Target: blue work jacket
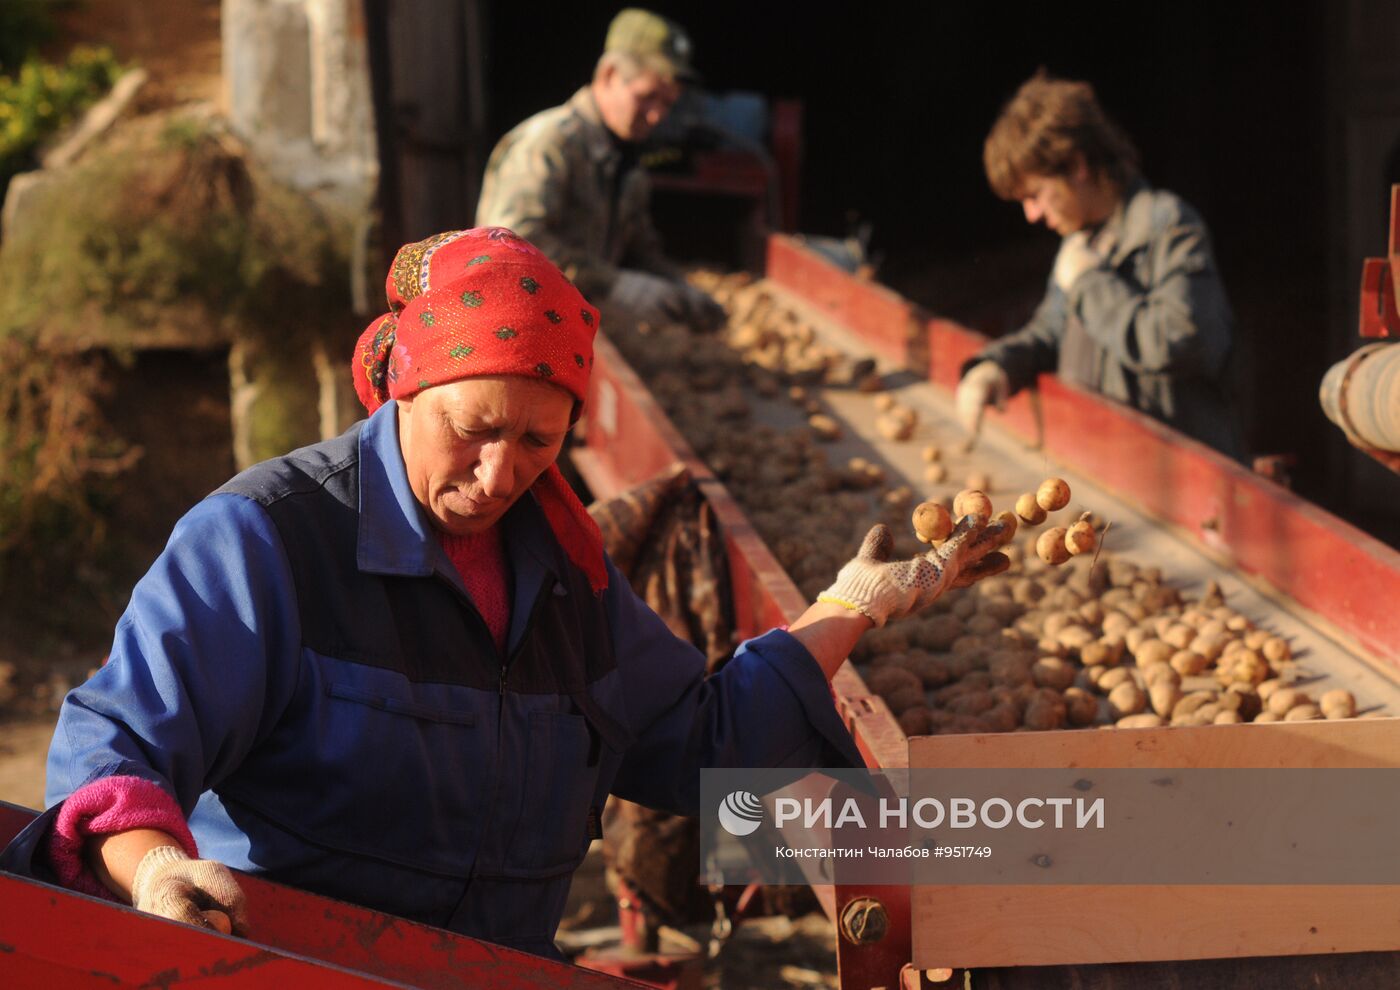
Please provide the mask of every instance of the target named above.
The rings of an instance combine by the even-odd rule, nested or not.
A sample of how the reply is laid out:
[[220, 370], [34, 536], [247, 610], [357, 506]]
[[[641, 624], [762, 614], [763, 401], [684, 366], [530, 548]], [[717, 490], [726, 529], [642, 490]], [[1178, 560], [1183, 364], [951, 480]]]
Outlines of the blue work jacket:
[[342, 436], [256, 466], [201, 502], [178, 523], [166, 548], [134, 590], [106, 665], [65, 699], [49, 755], [46, 814], [12, 844], [0, 866], [45, 877], [33, 853], [58, 803], [83, 784], [118, 773], [156, 781], [180, 802], [204, 857], [287, 884], [537, 953], [549, 955], [568, 889], [609, 793], [675, 813], [696, 814], [700, 768], [862, 766], [816, 662], [792, 635], [776, 630], [744, 643], [719, 674], [704, 677], [704, 658], [640, 601], [609, 561], [609, 589], [597, 597], [557, 543], [536, 502], [525, 496], [502, 519], [513, 601], [506, 657], [501, 656], [411, 491], [397, 441], [396, 404], [390, 403]]

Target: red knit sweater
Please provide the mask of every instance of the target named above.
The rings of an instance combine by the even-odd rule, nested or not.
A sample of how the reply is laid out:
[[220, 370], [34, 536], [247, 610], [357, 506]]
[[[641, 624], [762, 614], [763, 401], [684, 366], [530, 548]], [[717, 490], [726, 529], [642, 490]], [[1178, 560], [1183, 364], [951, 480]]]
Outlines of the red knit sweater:
[[485, 621], [500, 652], [505, 654], [510, 616], [510, 597], [508, 585], [508, 569], [499, 528], [494, 526], [482, 533], [466, 536], [460, 536], [439, 532], [441, 544], [461, 577], [472, 601]]

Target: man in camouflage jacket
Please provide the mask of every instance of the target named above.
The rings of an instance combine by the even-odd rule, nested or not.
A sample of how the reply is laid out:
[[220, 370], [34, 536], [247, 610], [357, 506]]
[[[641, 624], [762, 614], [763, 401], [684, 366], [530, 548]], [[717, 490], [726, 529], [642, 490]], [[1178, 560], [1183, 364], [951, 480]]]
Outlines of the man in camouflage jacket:
[[592, 81], [563, 105], [533, 115], [502, 138], [488, 161], [476, 217], [477, 225], [509, 227], [541, 248], [592, 301], [624, 308], [639, 320], [654, 323], [681, 322], [704, 328], [718, 324], [724, 313], [708, 295], [684, 282], [679, 268], [665, 256], [649, 214], [650, 184], [638, 161], [639, 145], [668, 114], [684, 80], [692, 78], [689, 39], [677, 25], [645, 10], [627, 9], [614, 19]]

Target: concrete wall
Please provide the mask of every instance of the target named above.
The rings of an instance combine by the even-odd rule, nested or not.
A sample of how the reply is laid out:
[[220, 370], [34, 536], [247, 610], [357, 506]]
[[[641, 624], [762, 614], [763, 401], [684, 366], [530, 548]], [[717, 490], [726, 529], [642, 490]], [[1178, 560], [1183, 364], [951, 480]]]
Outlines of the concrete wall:
[[325, 203], [350, 212], [366, 210], [373, 196], [378, 170], [364, 24], [359, 0], [223, 0], [222, 16], [225, 98], [231, 126], [272, 173], [291, 186], [311, 193]]

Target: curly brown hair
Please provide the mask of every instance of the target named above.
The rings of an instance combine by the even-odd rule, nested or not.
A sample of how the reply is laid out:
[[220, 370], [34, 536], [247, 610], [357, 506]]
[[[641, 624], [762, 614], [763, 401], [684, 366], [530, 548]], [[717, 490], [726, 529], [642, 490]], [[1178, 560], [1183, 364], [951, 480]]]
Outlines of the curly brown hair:
[[1024, 83], [1002, 109], [984, 144], [984, 165], [991, 188], [998, 197], [1008, 200], [1020, 199], [1027, 176], [1063, 177], [1073, 172], [1078, 156], [1082, 156], [1091, 173], [1108, 180], [1122, 190], [1138, 175], [1139, 154], [1130, 139], [1102, 110], [1090, 83], [1052, 78], [1042, 69]]

